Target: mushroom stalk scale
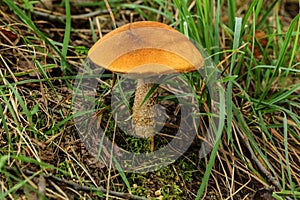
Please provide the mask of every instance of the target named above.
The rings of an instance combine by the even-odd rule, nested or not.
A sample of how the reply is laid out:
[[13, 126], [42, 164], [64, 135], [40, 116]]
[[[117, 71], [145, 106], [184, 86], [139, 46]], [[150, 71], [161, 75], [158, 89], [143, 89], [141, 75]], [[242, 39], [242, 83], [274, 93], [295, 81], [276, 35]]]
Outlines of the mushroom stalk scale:
[[132, 118], [135, 132], [135, 135], [142, 138], [146, 138], [150, 137], [154, 135], [157, 115], [157, 110], [155, 106], [157, 102], [157, 98], [158, 94], [156, 89], [148, 96], [150, 90], [154, 87], [154, 83], [148, 83], [143, 80], [144, 79], [139, 79], [137, 85], [137, 87], [135, 95], [134, 102], [132, 110], [133, 110], [133, 114]]

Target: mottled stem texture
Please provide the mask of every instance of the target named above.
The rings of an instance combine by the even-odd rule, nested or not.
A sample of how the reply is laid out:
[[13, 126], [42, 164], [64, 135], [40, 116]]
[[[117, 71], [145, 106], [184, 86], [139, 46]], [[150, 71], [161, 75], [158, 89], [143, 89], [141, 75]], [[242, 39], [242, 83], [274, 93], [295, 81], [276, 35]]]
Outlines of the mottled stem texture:
[[157, 91], [156, 89], [151, 93], [149, 97], [147, 97], [148, 94], [151, 89], [154, 85], [154, 83], [148, 83], [143, 80], [139, 79], [141, 80], [138, 80], [135, 96], [133, 108], [133, 114], [132, 118], [136, 136], [142, 138], [147, 138], [153, 136], [154, 136], [156, 123], [157, 111], [155, 106], [157, 102]]

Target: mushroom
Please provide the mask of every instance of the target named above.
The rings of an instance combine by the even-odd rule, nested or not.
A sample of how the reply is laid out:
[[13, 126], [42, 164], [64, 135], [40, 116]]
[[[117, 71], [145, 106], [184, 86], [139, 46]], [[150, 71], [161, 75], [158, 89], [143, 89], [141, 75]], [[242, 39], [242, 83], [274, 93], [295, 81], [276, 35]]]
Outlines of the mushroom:
[[152, 87], [154, 88], [155, 77], [172, 73], [183, 73], [193, 71], [204, 65], [203, 59], [197, 48], [182, 34], [173, 28], [165, 24], [151, 21], [141, 21], [127, 24], [116, 29], [107, 34], [94, 44], [88, 53], [89, 58], [94, 64], [114, 72], [134, 75], [138, 78], [133, 107], [132, 120], [136, 136], [142, 138], [146, 138], [154, 135], [156, 122], [156, 117], [157, 113], [154, 106], [157, 102], [157, 89], [151, 95], [147, 95]]

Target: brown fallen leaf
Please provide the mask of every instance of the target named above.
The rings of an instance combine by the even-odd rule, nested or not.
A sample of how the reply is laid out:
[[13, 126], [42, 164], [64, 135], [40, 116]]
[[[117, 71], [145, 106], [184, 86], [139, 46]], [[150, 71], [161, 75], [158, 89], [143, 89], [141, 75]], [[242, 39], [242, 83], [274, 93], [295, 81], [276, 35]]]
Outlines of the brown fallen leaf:
[[[268, 40], [266, 37], [266, 35], [264, 31], [260, 30], [256, 30], [255, 33], [255, 37], [256, 39], [263, 48], [265, 48], [267, 46]], [[253, 54], [255, 58], [261, 58], [262, 54], [262, 53], [257, 45], [254, 46], [254, 50]], [[244, 40], [248, 40], [249, 37], [249, 43], [248, 47], [251, 51], [252, 50], [252, 46], [253, 38], [252, 36], [248, 37], [250, 36], [246, 36], [245, 35]]]
[[13, 43], [18, 39], [18, 35], [14, 33], [8, 29], [0, 28], [0, 37], [2, 36], [5, 40], [9, 39], [11, 43]]

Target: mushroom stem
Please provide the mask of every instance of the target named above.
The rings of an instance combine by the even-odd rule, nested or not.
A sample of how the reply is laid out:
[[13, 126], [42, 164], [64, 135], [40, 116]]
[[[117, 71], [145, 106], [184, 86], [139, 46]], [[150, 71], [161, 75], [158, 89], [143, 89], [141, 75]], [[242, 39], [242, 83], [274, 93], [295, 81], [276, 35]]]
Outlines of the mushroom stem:
[[137, 87], [134, 100], [133, 111], [133, 116], [132, 118], [134, 126], [136, 136], [140, 137], [141, 138], [147, 138], [153, 136], [154, 136], [156, 122], [156, 118], [157, 112], [155, 105], [157, 102], [157, 93], [156, 89], [148, 98], [147, 96], [149, 92], [154, 85], [154, 83], [145, 82], [144, 80], [140, 79], [139, 78], [137, 85]]

